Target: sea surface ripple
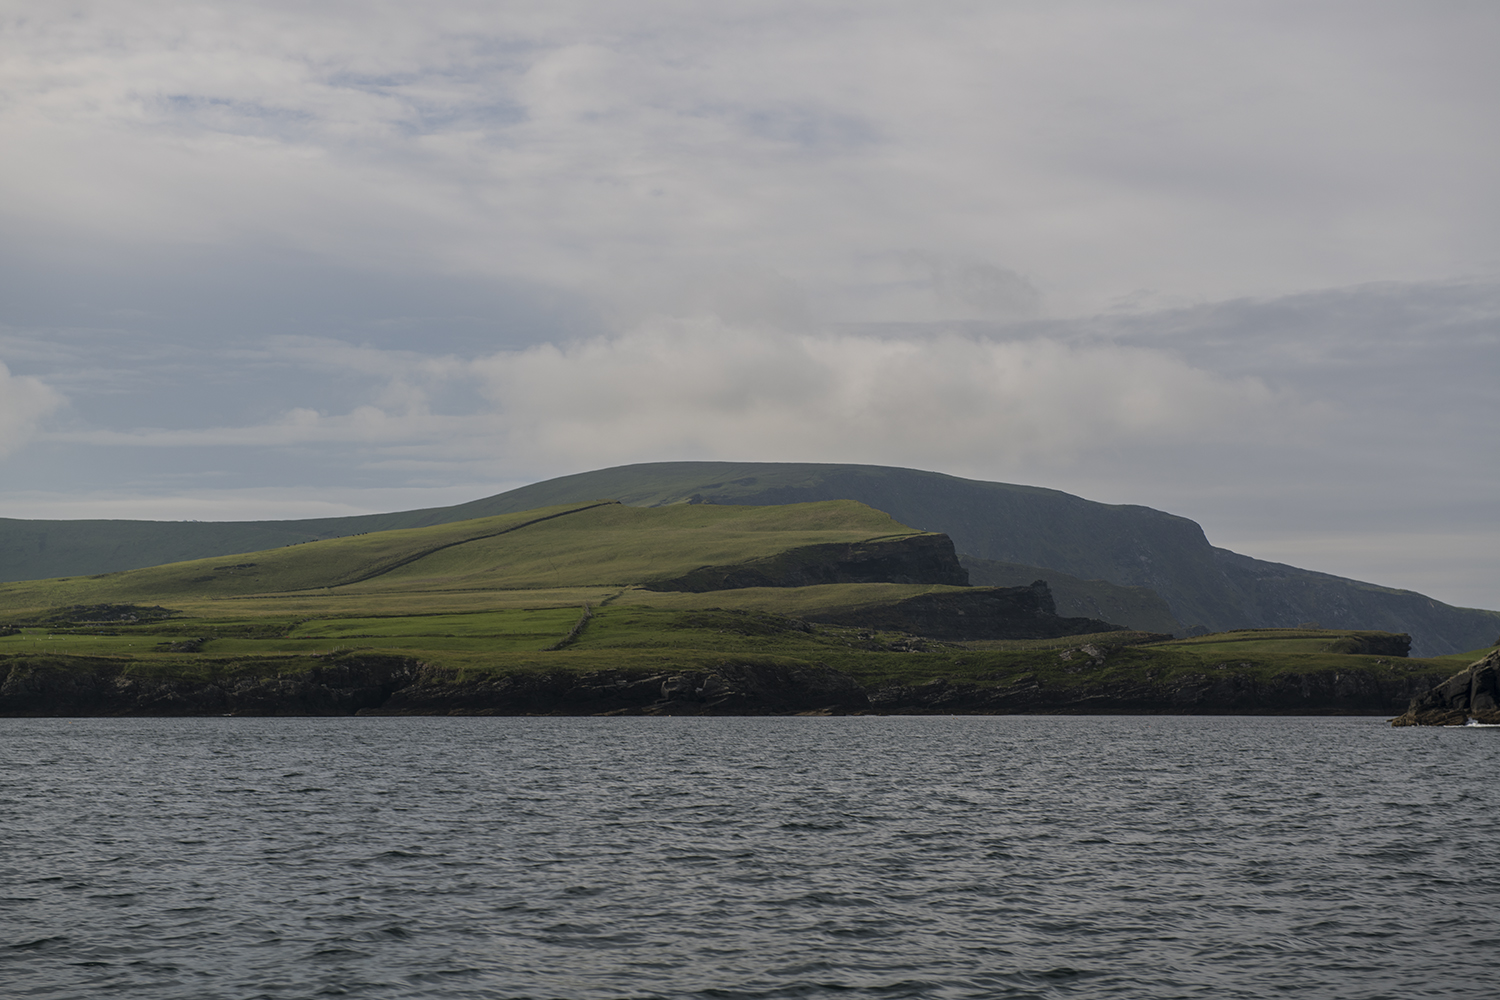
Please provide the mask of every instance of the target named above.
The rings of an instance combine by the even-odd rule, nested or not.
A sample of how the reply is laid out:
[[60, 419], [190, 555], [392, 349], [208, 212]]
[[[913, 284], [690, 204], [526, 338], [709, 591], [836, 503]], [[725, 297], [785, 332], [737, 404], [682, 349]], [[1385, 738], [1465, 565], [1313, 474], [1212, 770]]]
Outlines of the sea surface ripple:
[[357, 998], [1212, 997], [1420, 998], [1500, 996], [1499, 730], [1393, 729], [1376, 719], [958, 717], [854, 718], [0, 719], [0, 993], [7, 997]]

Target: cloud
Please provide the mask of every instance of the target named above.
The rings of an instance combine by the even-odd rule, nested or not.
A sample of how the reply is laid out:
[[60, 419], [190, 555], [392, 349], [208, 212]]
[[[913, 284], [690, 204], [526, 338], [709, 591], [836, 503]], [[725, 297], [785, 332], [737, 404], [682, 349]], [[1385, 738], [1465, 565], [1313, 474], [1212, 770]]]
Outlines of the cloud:
[[0, 457], [12, 454], [24, 446], [37, 434], [41, 421], [61, 407], [66, 402], [62, 394], [38, 378], [12, 375], [4, 364], [0, 364]]
[[6, 460], [7, 481], [40, 490], [170, 492], [184, 485], [446, 489], [643, 459], [707, 457], [889, 462], [1047, 485], [1114, 502], [1145, 503], [1202, 519], [1217, 540], [1298, 538], [1293, 523], [1370, 540], [1414, 530], [1465, 533], [1493, 519], [1496, 405], [1490, 385], [1500, 312], [1500, 195], [1492, 179], [1499, 6], [1376, 0], [1023, 4], [716, 3], [435, 0], [432, 4], [83, 0], [0, 11], [0, 354], [55, 395], [7, 379], [7, 441], [34, 439], [62, 392], [69, 419]]
[[[1485, 166], [1500, 154], [1487, 97], [1500, 83], [1485, 40], [1500, 26], [1485, 5], [1451, 5], [1441, 14], [1403, 4], [1232, 4], [1201, 8], [1083, 2], [1058, 11], [1027, 5], [718, 4], [691, 8], [673, 2], [384, 5], [173, 4], [128, 0], [27, 11], [0, 30], [0, 130], [9, 153], [0, 163], [6, 229], [40, 254], [71, 262], [90, 253], [167, 261], [185, 248], [265, 249], [355, 268], [521, 282], [607, 299], [630, 291], [620, 275], [775, 272], [801, 287], [818, 314], [849, 321], [1083, 315], [1145, 288], [1202, 302], [1383, 279], [1419, 280], [1500, 270], [1500, 204]], [[911, 253], [938, 264], [918, 282], [904, 263]]]
[[[459, 487], [437, 488], [345, 488], [271, 487], [216, 490], [195, 485], [182, 488], [170, 496], [121, 490], [66, 492], [65, 493], [19, 490], [4, 494], [5, 516], [17, 518], [54, 519], [225, 520], [264, 520], [335, 517], [459, 504], [476, 499], [472, 484]], [[525, 481], [498, 481], [485, 485], [490, 494], [526, 485]]]
[[[527, 468], [566, 469], [641, 460], [730, 457], [772, 460], [843, 460], [966, 469], [1066, 465], [1098, 453], [1149, 441], [1178, 446], [1243, 438], [1250, 428], [1284, 427], [1288, 402], [1256, 378], [1227, 379], [1192, 367], [1160, 350], [1112, 345], [1070, 346], [1047, 340], [1005, 342], [946, 332], [904, 337], [737, 327], [714, 317], [656, 319], [622, 335], [501, 352], [472, 360], [428, 359], [322, 342], [291, 341], [281, 349], [320, 366], [343, 365], [380, 377], [373, 402], [339, 414], [296, 407], [272, 423], [239, 427], [81, 431], [54, 435], [57, 440], [144, 446], [279, 446], [357, 442], [412, 461], [419, 453], [437, 461], [490, 460]], [[466, 382], [488, 403], [462, 414], [434, 414], [432, 403]]]
[[1237, 434], [1246, 421], [1274, 415], [1274, 394], [1256, 380], [1226, 380], [1192, 369], [1162, 352], [1109, 346], [1074, 348], [1047, 341], [997, 342], [950, 333], [906, 338], [739, 330], [711, 320], [659, 321], [621, 337], [597, 339], [569, 347], [541, 346], [475, 361], [509, 448], [589, 464], [662, 455], [817, 460], [838, 454], [843, 460], [913, 465], [1012, 468], [1028, 462], [1065, 464], [1100, 449], [1139, 439], [1190, 440]]
[[[68, 387], [70, 422], [44, 433], [50, 464], [33, 448], [8, 460], [7, 509], [37, 509], [16, 488], [60, 490], [64, 470], [81, 494], [107, 506], [121, 489], [133, 489], [132, 515], [155, 493], [194, 499], [161, 510], [237, 510], [204, 490], [261, 489], [260, 509], [271, 510], [276, 492], [287, 496], [286, 517], [304, 512], [310, 495], [370, 492], [369, 509], [395, 488], [431, 493], [424, 506], [494, 491], [491, 486], [637, 461], [712, 459], [893, 464], [1055, 488], [1107, 502], [1143, 504], [1198, 519], [1215, 543], [1255, 555], [1426, 592], [1472, 606], [1494, 606], [1482, 563], [1442, 554], [1493, 549], [1496, 453], [1489, 431], [1500, 419], [1489, 376], [1500, 339], [1500, 283], [1384, 284], [1069, 321], [819, 325], [785, 304], [775, 277], [730, 274], [667, 296], [678, 315], [650, 315], [620, 333], [462, 355], [429, 348], [392, 349], [322, 337], [274, 336], [231, 352], [144, 356], [103, 381], [65, 377], [91, 354], [110, 354], [109, 338], [55, 335], [55, 369], [42, 368], [44, 382]], [[126, 408], [137, 396], [162, 404], [127, 421]], [[35, 346], [32, 369], [48, 356]]]
[[957, 260], [927, 253], [913, 252], [903, 256], [926, 274], [939, 308], [946, 319], [973, 319], [1008, 320], [1031, 317], [1037, 313], [1041, 304], [1041, 295], [1034, 283], [1012, 270], [981, 260]]

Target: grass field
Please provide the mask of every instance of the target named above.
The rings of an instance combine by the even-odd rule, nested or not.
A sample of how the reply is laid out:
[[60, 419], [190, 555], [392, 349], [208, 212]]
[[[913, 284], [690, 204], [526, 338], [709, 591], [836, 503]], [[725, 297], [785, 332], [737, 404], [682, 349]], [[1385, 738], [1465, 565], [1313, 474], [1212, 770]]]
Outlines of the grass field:
[[[1390, 675], [1457, 670], [1486, 651], [1428, 660], [1339, 653], [1333, 645], [1357, 634], [1346, 630], [1253, 630], [1141, 645], [1139, 635], [1116, 633], [1032, 641], [945, 643], [857, 628], [806, 624], [821, 612], [881, 605], [921, 594], [961, 588], [911, 584], [846, 584], [691, 593], [656, 592], [639, 586], [708, 565], [734, 564], [816, 544], [860, 542], [921, 534], [851, 500], [771, 507], [688, 505], [644, 509], [612, 503], [566, 505], [464, 522], [313, 542], [252, 553], [97, 576], [0, 584], [0, 659], [43, 658], [119, 665], [125, 674], [192, 677], [305, 671], [331, 653], [392, 652], [463, 677], [521, 671], [690, 670], [737, 662], [821, 665], [845, 671], [869, 687], [939, 680], [996, 685], [1027, 677], [1064, 686], [1146, 677], [1165, 678], [1230, 669], [1249, 676], [1363, 670]], [[76, 606], [132, 605], [102, 621], [82, 622]]]
[[[1024, 673], [1056, 683], [1103, 682], [1149, 673], [1162, 678], [1227, 668], [1252, 675], [1367, 669], [1404, 673], [1456, 670], [1485, 652], [1430, 660], [1334, 653], [1328, 647], [1351, 632], [1288, 630], [1236, 633], [1144, 645], [1117, 645], [1130, 634], [1116, 633], [1019, 642], [969, 643], [912, 642], [911, 636], [832, 626], [803, 626], [798, 620], [750, 607], [732, 607], [732, 594], [718, 594], [720, 607], [684, 608], [635, 603], [597, 607], [575, 642], [565, 649], [551, 650], [580, 622], [583, 606], [495, 609], [465, 613], [283, 617], [178, 617], [151, 623], [63, 628], [22, 627], [16, 634], [0, 637], [0, 657], [51, 655], [105, 657], [152, 675], [215, 664], [217, 669], [240, 673], [256, 662], [303, 662], [313, 654], [361, 651], [399, 653], [464, 676], [522, 670], [707, 669], [721, 663], [744, 660], [826, 665], [846, 672], [868, 685], [918, 684], [941, 678], [955, 682], [1008, 683]], [[1101, 667], [1081, 654], [1065, 660], [1059, 653], [1091, 645], [1108, 655]]]
[[[693, 505], [636, 509], [611, 502], [557, 507], [424, 528], [391, 531], [97, 576], [0, 584], [0, 612], [13, 614], [74, 604], [191, 602], [251, 596], [352, 596], [365, 600], [393, 594], [425, 595], [461, 591], [521, 591], [622, 586], [677, 576], [704, 565], [737, 563], [808, 545], [919, 535], [879, 512], [848, 500], [765, 508]], [[445, 599], [417, 598], [435, 610]]]

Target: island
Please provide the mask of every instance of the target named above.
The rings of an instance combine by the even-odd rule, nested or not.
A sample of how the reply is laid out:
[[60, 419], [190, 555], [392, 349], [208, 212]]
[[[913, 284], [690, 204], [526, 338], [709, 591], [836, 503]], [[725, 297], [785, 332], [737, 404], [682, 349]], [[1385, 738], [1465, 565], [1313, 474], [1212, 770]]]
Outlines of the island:
[[915, 530], [860, 502], [839, 500], [759, 506], [686, 503], [646, 507], [596, 500], [419, 527], [370, 532], [120, 572], [0, 584], [0, 715], [639, 715], [1119, 713], [1391, 715], [1451, 675], [1452, 659], [1409, 657], [1410, 637], [1381, 631], [1318, 628], [1248, 629], [1189, 636], [1128, 629], [1097, 618], [1060, 615], [1046, 579], [1021, 586], [972, 586], [947, 534]]

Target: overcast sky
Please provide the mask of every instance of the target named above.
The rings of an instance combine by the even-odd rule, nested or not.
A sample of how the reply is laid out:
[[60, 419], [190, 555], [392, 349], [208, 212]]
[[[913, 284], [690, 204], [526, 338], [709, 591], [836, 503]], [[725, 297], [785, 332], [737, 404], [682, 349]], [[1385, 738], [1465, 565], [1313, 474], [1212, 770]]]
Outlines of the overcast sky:
[[1481, 2], [785, 2], [100, 2], [0, 1], [0, 516], [240, 519], [353, 513], [459, 502], [556, 475], [643, 460], [712, 459], [872, 462], [1052, 487], [1104, 502], [1146, 504], [1199, 520], [1213, 542], [1255, 556], [1425, 592], [1451, 603], [1500, 609], [1500, 184], [1500, 4]]

